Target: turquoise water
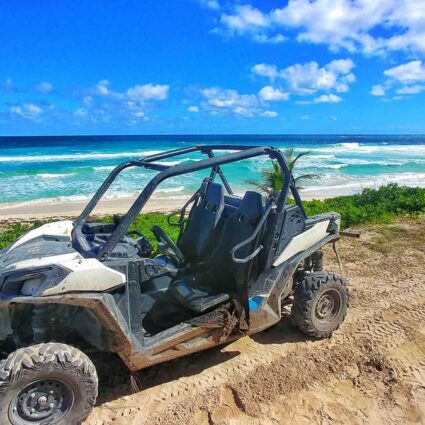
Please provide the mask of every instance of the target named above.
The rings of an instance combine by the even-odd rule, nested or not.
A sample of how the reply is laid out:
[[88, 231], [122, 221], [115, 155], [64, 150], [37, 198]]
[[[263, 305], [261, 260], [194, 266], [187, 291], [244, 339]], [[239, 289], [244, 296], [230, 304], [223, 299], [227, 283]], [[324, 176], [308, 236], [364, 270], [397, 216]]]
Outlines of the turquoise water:
[[[89, 199], [114, 166], [123, 161], [170, 149], [197, 144], [224, 144], [271, 145], [281, 148], [294, 147], [296, 152], [309, 151], [309, 155], [300, 160], [296, 174], [316, 173], [318, 178], [304, 183], [302, 193], [308, 197], [355, 193], [366, 187], [376, 187], [393, 181], [404, 185], [425, 187], [425, 136], [328, 136], [324, 135], [294, 136], [180, 136], [100, 137], [0, 138], [0, 203], [33, 201], [40, 202]], [[269, 164], [267, 158], [256, 159], [222, 167], [236, 191], [248, 186], [247, 180], [260, 178], [260, 171]], [[130, 170], [113, 185], [107, 195], [110, 199], [137, 195], [155, 172], [144, 170]], [[201, 178], [209, 173], [205, 171], [196, 174], [177, 177], [162, 184], [156, 194], [157, 198], [181, 198], [198, 187]], [[191, 154], [161, 162], [171, 165], [200, 159], [199, 154]]]

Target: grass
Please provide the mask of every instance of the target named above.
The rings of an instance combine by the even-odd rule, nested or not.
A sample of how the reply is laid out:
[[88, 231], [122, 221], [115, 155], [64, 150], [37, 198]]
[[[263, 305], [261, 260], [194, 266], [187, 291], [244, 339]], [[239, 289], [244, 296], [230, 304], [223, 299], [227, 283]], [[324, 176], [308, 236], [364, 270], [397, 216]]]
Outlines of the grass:
[[365, 189], [359, 194], [348, 196], [343, 196], [321, 200], [304, 201], [306, 211], [308, 215], [313, 215], [325, 212], [332, 211], [340, 213], [342, 217], [342, 221], [341, 225], [343, 229], [364, 223], [387, 223], [400, 216], [409, 216], [414, 217], [425, 212], [425, 188], [413, 188], [390, 184], [376, 189]]
[[[365, 223], [388, 223], [397, 217], [404, 216], [415, 217], [425, 212], [425, 188], [412, 188], [399, 186], [391, 184], [377, 189], [365, 189], [359, 194], [348, 196], [343, 196], [321, 200], [304, 201], [305, 210], [309, 216], [332, 211], [340, 213], [342, 217], [342, 229]], [[150, 229], [155, 224], [161, 226], [175, 241], [178, 235], [179, 227], [169, 226], [166, 214], [152, 213], [138, 215], [130, 229], [139, 231], [148, 237], [152, 243], [156, 245]], [[13, 224], [0, 231], [0, 249], [9, 245], [25, 232], [41, 225], [43, 221], [38, 221], [30, 224], [21, 223]], [[102, 221], [112, 222], [113, 216], [107, 216]]]
[[0, 230], [0, 250], [6, 247], [16, 240], [19, 237], [23, 234], [46, 223], [47, 222], [41, 221], [36, 221], [30, 224], [26, 223], [20, 223], [12, 224], [6, 228]]

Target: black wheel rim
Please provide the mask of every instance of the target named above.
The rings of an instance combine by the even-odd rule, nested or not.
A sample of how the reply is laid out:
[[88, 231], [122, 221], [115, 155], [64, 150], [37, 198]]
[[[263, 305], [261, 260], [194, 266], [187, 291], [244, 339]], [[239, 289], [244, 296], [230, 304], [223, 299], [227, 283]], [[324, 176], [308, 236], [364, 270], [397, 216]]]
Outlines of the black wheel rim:
[[318, 322], [322, 324], [329, 323], [336, 319], [339, 314], [342, 302], [340, 293], [336, 290], [332, 289], [328, 289], [328, 290], [322, 293], [317, 301], [315, 308], [315, 317]]
[[34, 382], [28, 385], [12, 400], [9, 410], [9, 416], [13, 425], [24, 425], [29, 424], [34, 425], [44, 423], [58, 423], [66, 414], [71, 408], [74, 402], [74, 395], [69, 385], [62, 381], [55, 379], [47, 379]]

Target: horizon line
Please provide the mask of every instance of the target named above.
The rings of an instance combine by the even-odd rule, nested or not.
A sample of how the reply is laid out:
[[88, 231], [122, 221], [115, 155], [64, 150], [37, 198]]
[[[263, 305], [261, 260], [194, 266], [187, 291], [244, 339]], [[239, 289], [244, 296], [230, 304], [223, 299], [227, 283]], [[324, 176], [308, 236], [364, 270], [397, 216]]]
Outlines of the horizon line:
[[266, 137], [289, 136], [351, 136], [355, 137], [370, 136], [418, 136], [425, 137], [425, 133], [191, 133], [187, 134], [183, 133], [170, 134], [95, 134], [67, 135], [62, 134], [52, 135], [0, 135], [0, 139], [15, 139], [64, 138], [115, 138], [119, 137], [134, 138], [145, 138], [152, 137], [156, 138], [167, 137], [236, 137], [240, 136], [249, 137]]

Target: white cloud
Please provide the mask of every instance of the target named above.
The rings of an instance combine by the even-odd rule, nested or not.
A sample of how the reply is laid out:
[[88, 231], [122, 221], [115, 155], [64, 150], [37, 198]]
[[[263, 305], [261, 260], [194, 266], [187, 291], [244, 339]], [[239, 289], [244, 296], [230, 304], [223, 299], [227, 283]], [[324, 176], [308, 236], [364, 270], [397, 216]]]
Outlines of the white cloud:
[[324, 94], [318, 97], [313, 100], [314, 103], [338, 103], [342, 101], [342, 98], [334, 94]]
[[271, 111], [267, 110], [261, 113], [261, 115], [265, 117], [272, 118], [279, 116], [277, 115], [279, 114], [275, 111]]
[[355, 51], [360, 48], [368, 52], [377, 47], [368, 31], [376, 26], [381, 24], [393, 8], [394, 0], [318, 0], [314, 1], [306, 0], [290, 0], [286, 7], [272, 11], [269, 18], [280, 26], [298, 29], [297, 40], [315, 43], [326, 43], [333, 49], [344, 48], [350, 51]]
[[[169, 91], [169, 86], [164, 84], [137, 84], [129, 88], [124, 92], [116, 92], [111, 89], [111, 81], [106, 80], [99, 81], [91, 92], [94, 95], [113, 98], [121, 100], [143, 101], [152, 100], [163, 100], [167, 99]], [[89, 103], [93, 101], [93, 96], [86, 96], [84, 99], [88, 101]]]
[[93, 102], [93, 97], [91, 96], [85, 96], [82, 101], [85, 105], [90, 106]]
[[239, 106], [248, 107], [257, 106], [257, 99], [255, 95], [245, 95], [239, 94], [236, 90], [230, 89], [224, 89], [217, 87], [212, 87], [205, 89], [201, 90], [201, 94], [207, 99], [207, 103], [211, 106], [215, 108], [231, 108]]
[[346, 75], [344, 74], [349, 74], [351, 70], [354, 66], [354, 64], [352, 60], [348, 58], [344, 59], [340, 59], [334, 60], [330, 62], [326, 66], [327, 69], [331, 71], [335, 71], [336, 72], [334, 73]]
[[48, 82], [40, 82], [35, 88], [37, 92], [45, 94], [52, 92], [54, 89], [54, 85]]
[[240, 5], [235, 8], [235, 14], [229, 15], [225, 13], [221, 15], [221, 23], [228, 27], [230, 29], [236, 32], [242, 33], [246, 31], [251, 31], [255, 28], [268, 27], [268, 21], [265, 15], [258, 9], [254, 8], [250, 5]]
[[218, 1], [216, 0], [199, 0], [199, 4], [203, 7], [213, 10], [218, 10], [220, 9], [220, 5]]
[[302, 120], [309, 120], [312, 118], [308, 115], [305, 115], [298, 117]]
[[[384, 74], [387, 78], [383, 85], [379, 84], [372, 87], [371, 94], [377, 96], [384, 96], [386, 92], [392, 89], [399, 95], [411, 95], [420, 93], [425, 91], [425, 64], [420, 60], [414, 60], [407, 63], [401, 64], [392, 68], [385, 70]], [[396, 96], [392, 99], [397, 100], [401, 98], [400, 96]]]
[[278, 34], [271, 36], [261, 33], [257, 33], [252, 36], [254, 41], [259, 42], [257, 43], [264, 44], [268, 43], [271, 44], [278, 44], [283, 42], [287, 40], [287, 36], [286, 38], [283, 34]]
[[312, 94], [320, 90], [330, 90], [335, 89], [340, 92], [344, 92], [348, 90], [348, 84], [354, 80], [354, 75], [349, 71], [354, 67], [354, 63], [348, 58], [343, 60], [337, 60], [333, 61], [321, 68], [319, 67], [318, 63], [313, 61], [303, 64], [296, 64], [288, 67], [282, 71], [281, 75], [288, 83], [291, 90], [297, 93], [304, 94]]
[[258, 93], [261, 99], [268, 101], [285, 101], [289, 99], [290, 94], [286, 92], [284, 92], [278, 89], [271, 86], [265, 86]]
[[107, 96], [111, 94], [110, 88], [110, 82], [107, 80], [102, 80], [98, 82], [95, 87], [95, 93], [98, 95], [103, 96]]
[[38, 106], [31, 103], [24, 103], [26, 104], [16, 106], [12, 106], [10, 109], [11, 114], [16, 116], [30, 120], [35, 120], [42, 114], [43, 110]]
[[143, 85], [136, 85], [131, 87], [127, 90], [127, 94], [128, 98], [135, 100], [141, 101], [146, 100], [163, 100], [167, 99], [169, 90], [169, 85], [164, 85], [145, 84]]
[[199, 107], [197, 106], [189, 106], [187, 110], [188, 110], [188, 112], [196, 113], [199, 112]]
[[138, 118], [142, 118], [145, 117], [145, 112], [143, 111], [135, 111], [134, 110], [133, 115]]
[[417, 94], [423, 92], [421, 91], [425, 91], [425, 85], [415, 85], [411, 86], [407, 86], [397, 89], [396, 92], [398, 94]]
[[284, 42], [287, 38], [282, 33], [270, 34], [267, 29], [270, 23], [268, 17], [260, 11], [260, 10], [249, 5], [236, 5], [232, 14], [225, 13], [221, 14], [220, 21], [220, 26], [213, 31], [219, 33], [226, 35], [248, 35], [255, 41], [259, 43], [270, 43], [275, 44]]
[[312, 95], [321, 91], [335, 91], [338, 93], [344, 93], [349, 91], [349, 87], [356, 79], [352, 71], [355, 65], [350, 58], [333, 60], [322, 67], [315, 61], [302, 64], [297, 63], [280, 70], [275, 65], [263, 63], [252, 66], [252, 72], [261, 76], [267, 77], [272, 81], [279, 79], [285, 81], [285, 91], [274, 89], [269, 85], [260, 90], [259, 95], [266, 100], [287, 100], [290, 93], [302, 95]]
[[225, 89], [218, 87], [210, 87], [199, 91], [205, 100], [201, 105], [204, 109], [209, 111], [210, 114], [215, 115], [230, 113], [237, 116], [250, 117], [258, 115], [263, 115], [267, 112], [262, 108], [264, 107], [263, 102], [260, 102], [257, 96], [253, 94], [240, 94], [237, 90], [231, 89]]
[[425, 67], [421, 60], [415, 60], [410, 62], [409, 62], [384, 71], [384, 74], [402, 83], [415, 83], [425, 81]]
[[286, 34], [296, 33], [295, 37], [298, 42], [321, 43], [328, 45], [332, 50], [345, 49], [351, 52], [360, 51], [366, 54], [379, 54], [387, 51], [400, 50], [410, 52], [425, 53], [425, 2], [418, 0], [289, 0], [285, 6], [267, 11], [257, 9], [248, 4], [234, 7], [231, 14], [223, 13], [220, 19], [220, 27], [216, 32], [233, 35], [249, 35], [256, 41], [257, 34], [262, 34], [272, 39], [277, 34], [285, 38]]
[[136, 84], [123, 91], [117, 91], [113, 90], [111, 81], [105, 79], [100, 81], [93, 87], [84, 92], [81, 101], [87, 110], [87, 114], [93, 122], [118, 120], [120, 122], [137, 122], [137, 119], [145, 121], [149, 119], [148, 114], [149, 110], [153, 108], [153, 103], [166, 100], [168, 98], [170, 86], [166, 84], [154, 84], [150, 83], [142, 84]]
[[385, 94], [385, 89], [382, 85], [378, 84], [372, 87], [371, 94], [374, 96], [384, 96]]
[[271, 65], [263, 63], [259, 63], [261, 64], [257, 64], [252, 67], [252, 72], [255, 74], [272, 79], [273, 79], [279, 76], [279, 72], [276, 66], [277, 65]]

